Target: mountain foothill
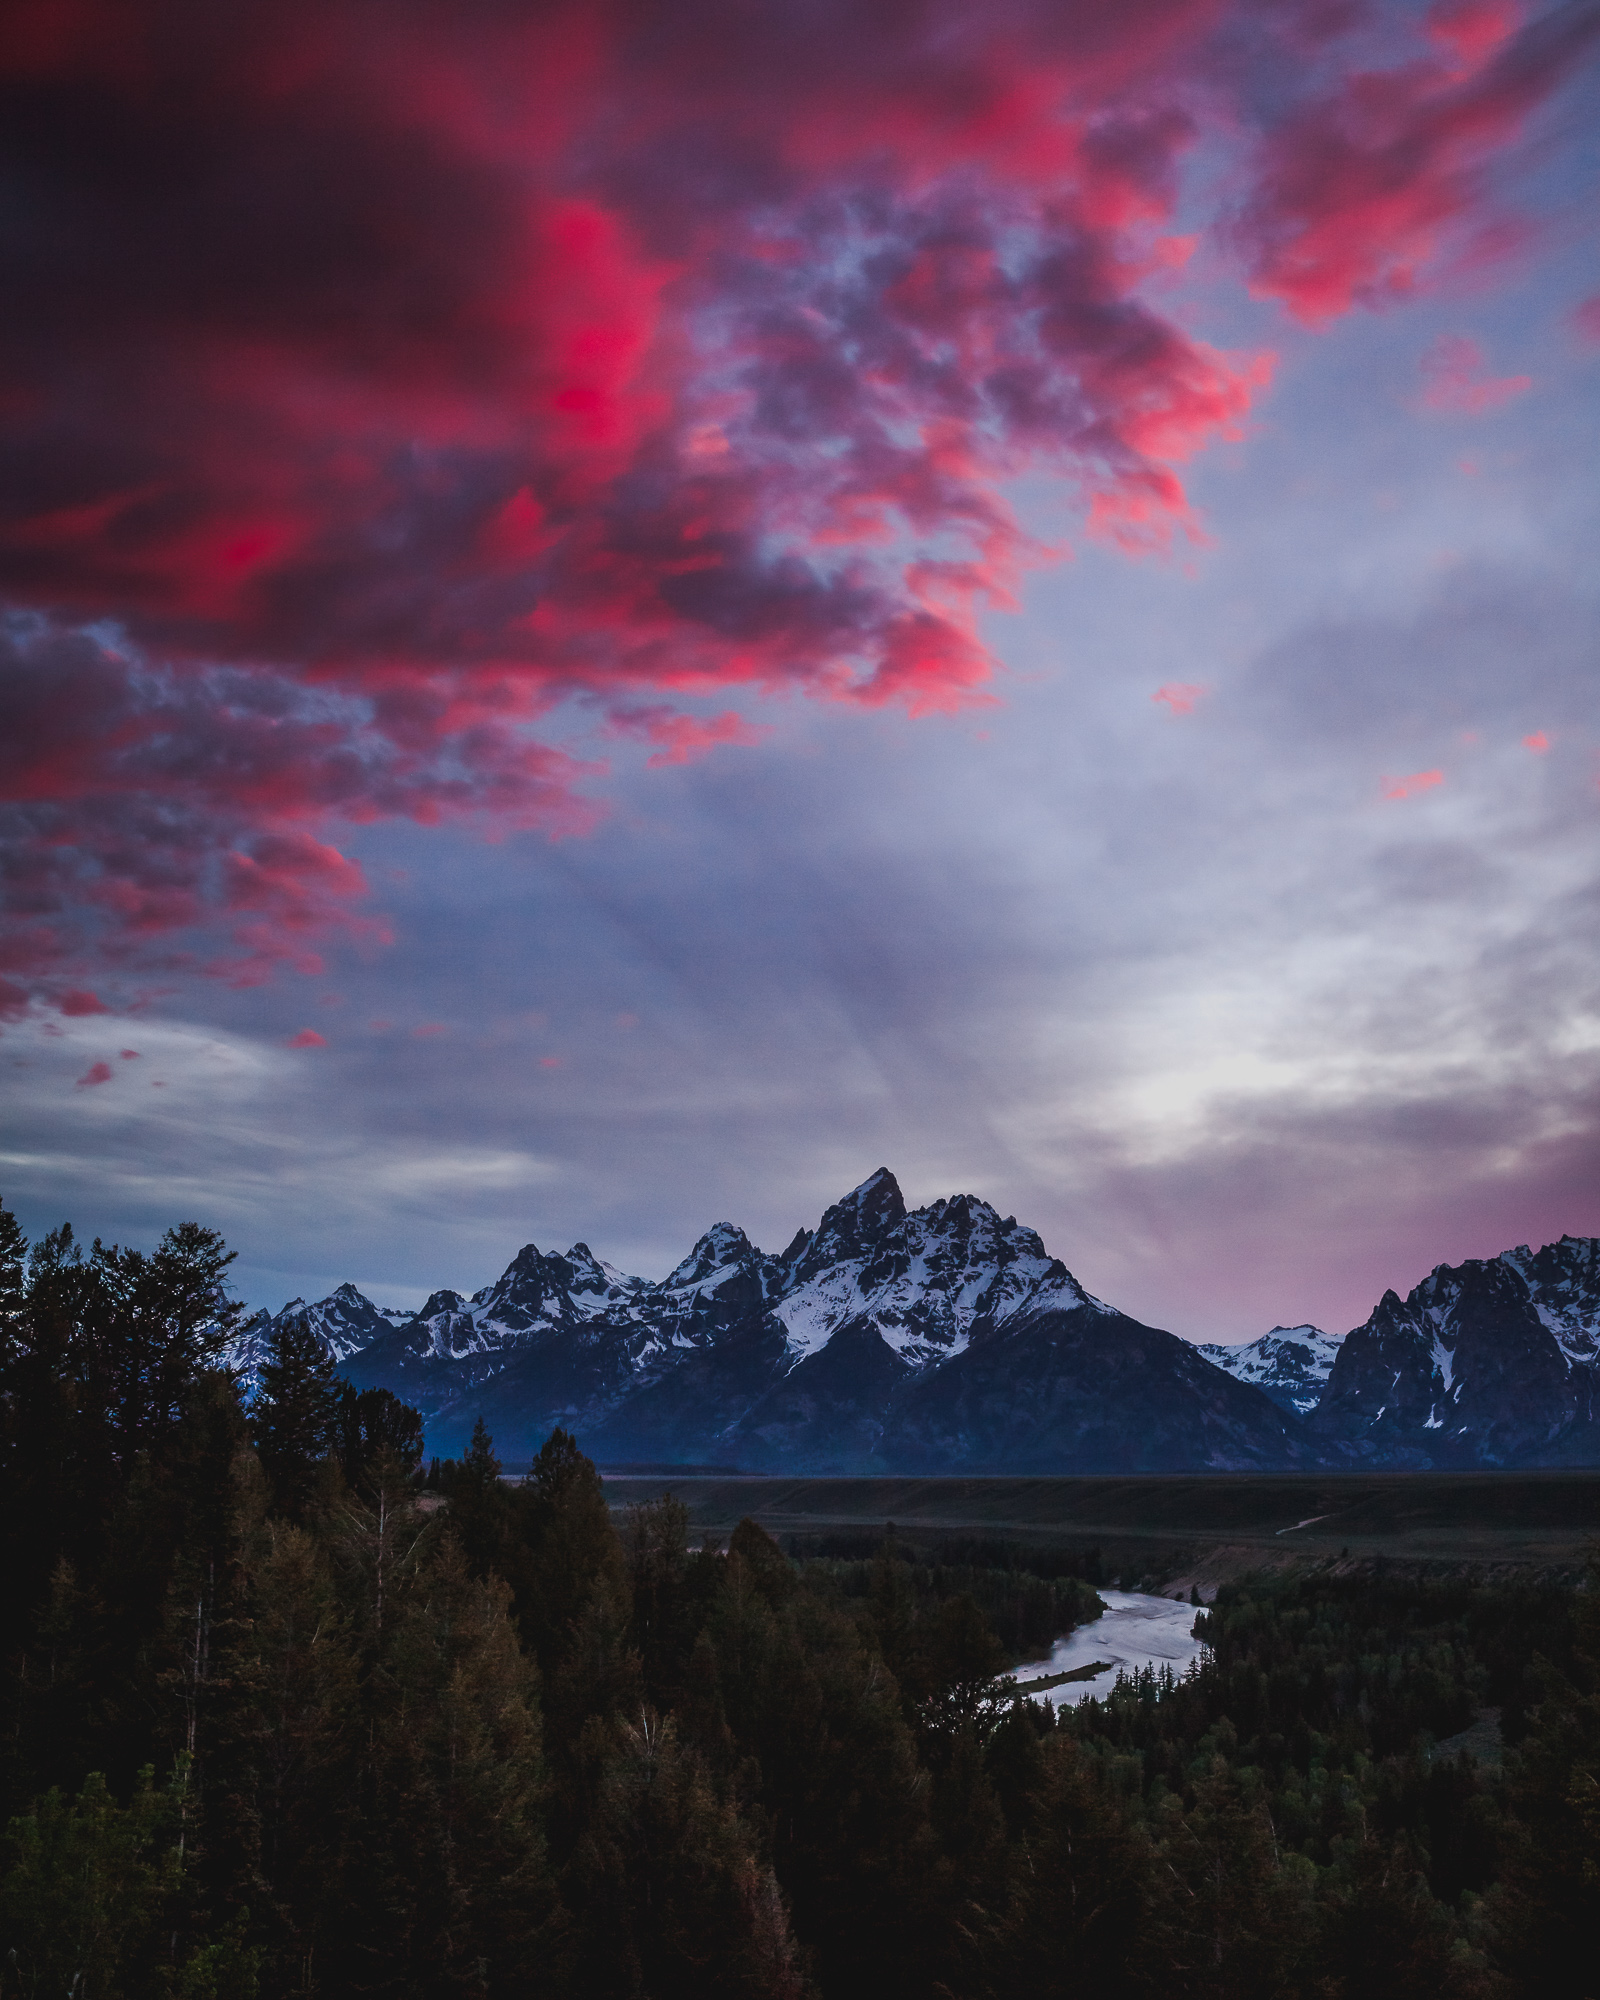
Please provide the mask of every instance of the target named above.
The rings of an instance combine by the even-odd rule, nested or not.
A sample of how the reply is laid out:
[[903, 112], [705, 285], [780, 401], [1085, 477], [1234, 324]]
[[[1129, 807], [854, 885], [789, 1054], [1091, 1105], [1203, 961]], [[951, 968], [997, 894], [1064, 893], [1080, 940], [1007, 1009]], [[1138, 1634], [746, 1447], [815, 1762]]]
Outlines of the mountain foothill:
[[348, 1283], [320, 1302], [259, 1313], [234, 1340], [228, 1358], [250, 1383], [286, 1320], [303, 1322], [356, 1389], [387, 1389], [423, 1414], [430, 1450], [460, 1451], [481, 1416], [509, 1458], [531, 1454], [556, 1425], [578, 1435], [601, 1463], [700, 1466], [795, 1474], [1085, 1473], [1561, 1467], [1600, 1462], [1600, 1238], [1576, 1238], [1437, 1268], [1403, 1299], [1387, 1290], [1366, 1322], [1340, 1338], [1311, 1326], [1281, 1327], [1245, 1345], [1194, 1344], [1093, 1298], [1032, 1230], [967, 1194], [908, 1211], [894, 1175], [880, 1169], [775, 1255], [760, 1251], [736, 1225], [718, 1223], [661, 1282], [623, 1275], [580, 1242], [561, 1255], [526, 1245], [497, 1280], [470, 1296], [438, 1289], [416, 1313], [381, 1308]]

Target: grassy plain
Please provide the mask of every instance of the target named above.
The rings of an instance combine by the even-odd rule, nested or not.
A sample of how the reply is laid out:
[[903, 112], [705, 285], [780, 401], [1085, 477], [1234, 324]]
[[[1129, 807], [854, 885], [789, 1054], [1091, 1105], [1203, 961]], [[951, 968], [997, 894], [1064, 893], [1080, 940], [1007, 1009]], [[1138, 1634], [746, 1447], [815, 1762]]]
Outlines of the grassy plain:
[[990, 1539], [1072, 1551], [1099, 1550], [1105, 1577], [1162, 1589], [1197, 1582], [1203, 1590], [1227, 1576], [1310, 1563], [1367, 1568], [1381, 1559], [1420, 1573], [1532, 1574], [1575, 1581], [1600, 1543], [1600, 1470], [1520, 1473], [863, 1478], [791, 1478], [617, 1471], [604, 1474], [607, 1501], [615, 1508], [672, 1493], [686, 1505], [696, 1535], [724, 1535], [745, 1515], [797, 1547], [893, 1524], [898, 1535], [919, 1545]]

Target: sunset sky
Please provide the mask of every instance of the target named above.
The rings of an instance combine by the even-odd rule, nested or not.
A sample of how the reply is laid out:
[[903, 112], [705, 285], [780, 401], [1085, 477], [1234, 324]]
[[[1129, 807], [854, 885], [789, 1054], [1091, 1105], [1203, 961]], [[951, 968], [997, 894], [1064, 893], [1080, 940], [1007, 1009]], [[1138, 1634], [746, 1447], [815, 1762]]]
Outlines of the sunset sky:
[[723, 1217], [772, 1250], [881, 1164], [915, 1203], [970, 1190], [1032, 1225], [1093, 1293], [1190, 1338], [1242, 1339], [1304, 1319], [1341, 1332], [1438, 1263], [1600, 1229], [1600, 5], [1362, 0], [582, 0], [582, 5], [20, 0], [0, 46], [4, 267], [0, 548], [0, 1191], [25, 1223], [142, 1244], [189, 1217], [223, 1230], [253, 1305], [356, 1282], [386, 1305], [483, 1284], [529, 1239], [658, 1277]]

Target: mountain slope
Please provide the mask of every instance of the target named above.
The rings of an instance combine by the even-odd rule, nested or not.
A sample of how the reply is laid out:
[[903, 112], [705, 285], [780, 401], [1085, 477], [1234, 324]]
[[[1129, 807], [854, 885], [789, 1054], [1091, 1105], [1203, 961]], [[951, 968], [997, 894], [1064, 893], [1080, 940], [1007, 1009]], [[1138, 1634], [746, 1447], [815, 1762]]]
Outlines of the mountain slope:
[[1600, 1338], [1600, 1239], [1567, 1237], [1534, 1253], [1525, 1245], [1494, 1258], [1438, 1267], [1403, 1300], [1388, 1290], [1366, 1323], [1345, 1337], [1312, 1423], [1314, 1432], [1348, 1461], [1424, 1466], [1550, 1466], [1600, 1461], [1600, 1419], [1596, 1359]]
[[1000, 1338], [976, 1346], [939, 1372], [905, 1383], [894, 1396], [881, 1450], [897, 1472], [1150, 1472], [1180, 1470], [1264, 1470], [1314, 1466], [1317, 1454], [1296, 1415], [1280, 1409], [1254, 1385], [1237, 1382], [1176, 1336], [1103, 1309], [1081, 1308], [1032, 1316]]
[[1294, 1327], [1278, 1326], [1255, 1341], [1241, 1345], [1201, 1344], [1198, 1349], [1212, 1364], [1237, 1379], [1259, 1388], [1282, 1408], [1302, 1418], [1311, 1415], [1320, 1401], [1344, 1336], [1329, 1335], [1314, 1326], [1307, 1324]]

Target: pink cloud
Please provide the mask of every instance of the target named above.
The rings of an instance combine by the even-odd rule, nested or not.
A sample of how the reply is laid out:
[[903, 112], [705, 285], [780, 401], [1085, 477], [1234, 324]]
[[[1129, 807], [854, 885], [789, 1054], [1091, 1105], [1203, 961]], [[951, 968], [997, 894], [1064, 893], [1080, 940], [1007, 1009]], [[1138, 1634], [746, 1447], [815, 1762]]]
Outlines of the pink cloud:
[[1600, 345], [1600, 292], [1580, 302], [1573, 310], [1570, 317], [1574, 329], [1583, 341], [1592, 345]]
[[447, 1024], [439, 1023], [425, 1023], [414, 1028], [411, 1032], [414, 1039], [438, 1038], [447, 1034], [448, 1030]]
[[564, 1066], [561, 1058], [549, 1056], [539, 1058], [539, 1066], [549, 1069], [554, 1069]]
[[299, 1049], [322, 1048], [328, 1046], [325, 1038], [314, 1030], [306, 1027], [287, 1040], [285, 1046], [291, 1049]]
[[660, 747], [646, 760], [650, 768], [686, 763], [721, 745], [755, 745], [771, 734], [770, 725], [752, 725], [736, 712], [728, 710], [710, 719], [681, 714], [663, 706], [613, 709], [608, 724], [615, 733], [639, 737]]
[[1402, 800], [1417, 796], [1444, 783], [1444, 773], [1436, 768], [1397, 778], [1384, 777], [1381, 781], [1382, 796], [1388, 800]]
[[141, 1059], [139, 1051], [128, 1049], [122, 1049], [119, 1053], [120, 1059], [125, 1061]]
[[1458, 414], [1480, 414], [1498, 407], [1527, 391], [1533, 378], [1523, 375], [1492, 379], [1487, 372], [1486, 358], [1480, 345], [1468, 336], [1440, 335], [1424, 355], [1420, 365], [1423, 382], [1422, 404], [1428, 410]]
[[1550, 93], [1582, 61], [1600, 29], [1594, 14], [1573, 9], [1535, 20], [1514, 33], [1519, 11], [1506, 5], [1438, 5], [1429, 11], [1423, 47], [1397, 48], [1389, 66], [1347, 70], [1332, 86], [1291, 104], [1260, 141], [1256, 188], [1246, 203], [1235, 234], [1250, 262], [1255, 290], [1278, 299], [1305, 325], [1323, 325], [1358, 306], [1374, 307], [1412, 296], [1452, 257], [1456, 263], [1489, 260], [1521, 235], [1520, 226], [1494, 212], [1487, 189], [1485, 169]]
[[59, 1008], [63, 1016], [78, 1017], [107, 1014], [111, 1010], [91, 991], [80, 989], [70, 989], [60, 997]]
[[1203, 684], [1169, 683], [1159, 688], [1151, 698], [1153, 703], [1167, 705], [1173, 715], [1186, 715], [1192, 712], [1200, 700], [1211, 691]]
[[108, 1063], [102, 1060], [96, 1062], [81, 1076], [77, 1079], [77, 1088], [97, 1086], [111, 1081], [113, 1073]]
[[1551, 740], [1545, 731], [1541, 730], [1522, 737], [1522, 745], [1536, 754], [1545, 754], [1550, 748]]
[[1429, 9], [1425, 28], [1432, 41], [1451, 50], [1467, 72], [1477, 69], [1506, 43], [1522, 21], [1523, 8], [1512, 0], [1442, 0]]
[[[1309, 324], [1404, 295], [1496, 231], [1485, 173], [1593, 41], [1593, 16], [1562, 8], [1525, 24], [1500, 0], [1455, 0], [1342, 40], [1338, 13], [1167, 0], [1091, 9], [1043, 0], [738, 9], [685, 0], [666, 38], [638, 8], [396, 8], [376, 36], [359, 16], [291, 0], [196, 43], [181, 0], [149, 0], [126, 38], [108, 37], [96, 0], [57, 0], [28, 70], [11, 78], [27, 183], [76, 218], [71, 258], [31, 235], [8, 271], [0, 592], [35, 617], [10, 629], [0, 673], [0, 794], [15, 826], [4, 876], [14, 975], [42, 994], [73, 968], [179, 959], [236, 984], [319, 969], [330, 943], [374, 949], [388, 936], [357, 853], [360, 826], [382, 819], [570, 835], [595, 824], [597, 768], [540, 739], [550, 710], [573, 697], [668, 765], [761, 735], [732, 703], [774, 693], [927, 716], [992, 700], [986, 618], [1058, 552], [1027, 533], [1009, 499], [1023, 475], [1053, 480], [1089, 533], [1138, 558], [1204, 539], [1186, 481], [1198, 454], [1249, 433], [1274, 356], [1208, 345], [1170, 301], [1196, 234], [1239, 248], [1252, 286]], [[1237, 206], [1196, 228], [1179, 200], [1182, 161], [1203, 135], [1233, 153]], [[1473, 377], [1459, 393], [1487, 409], [1505, 385]], [[215, 188], [231, 190], [230, 228], [215, 226]]]

